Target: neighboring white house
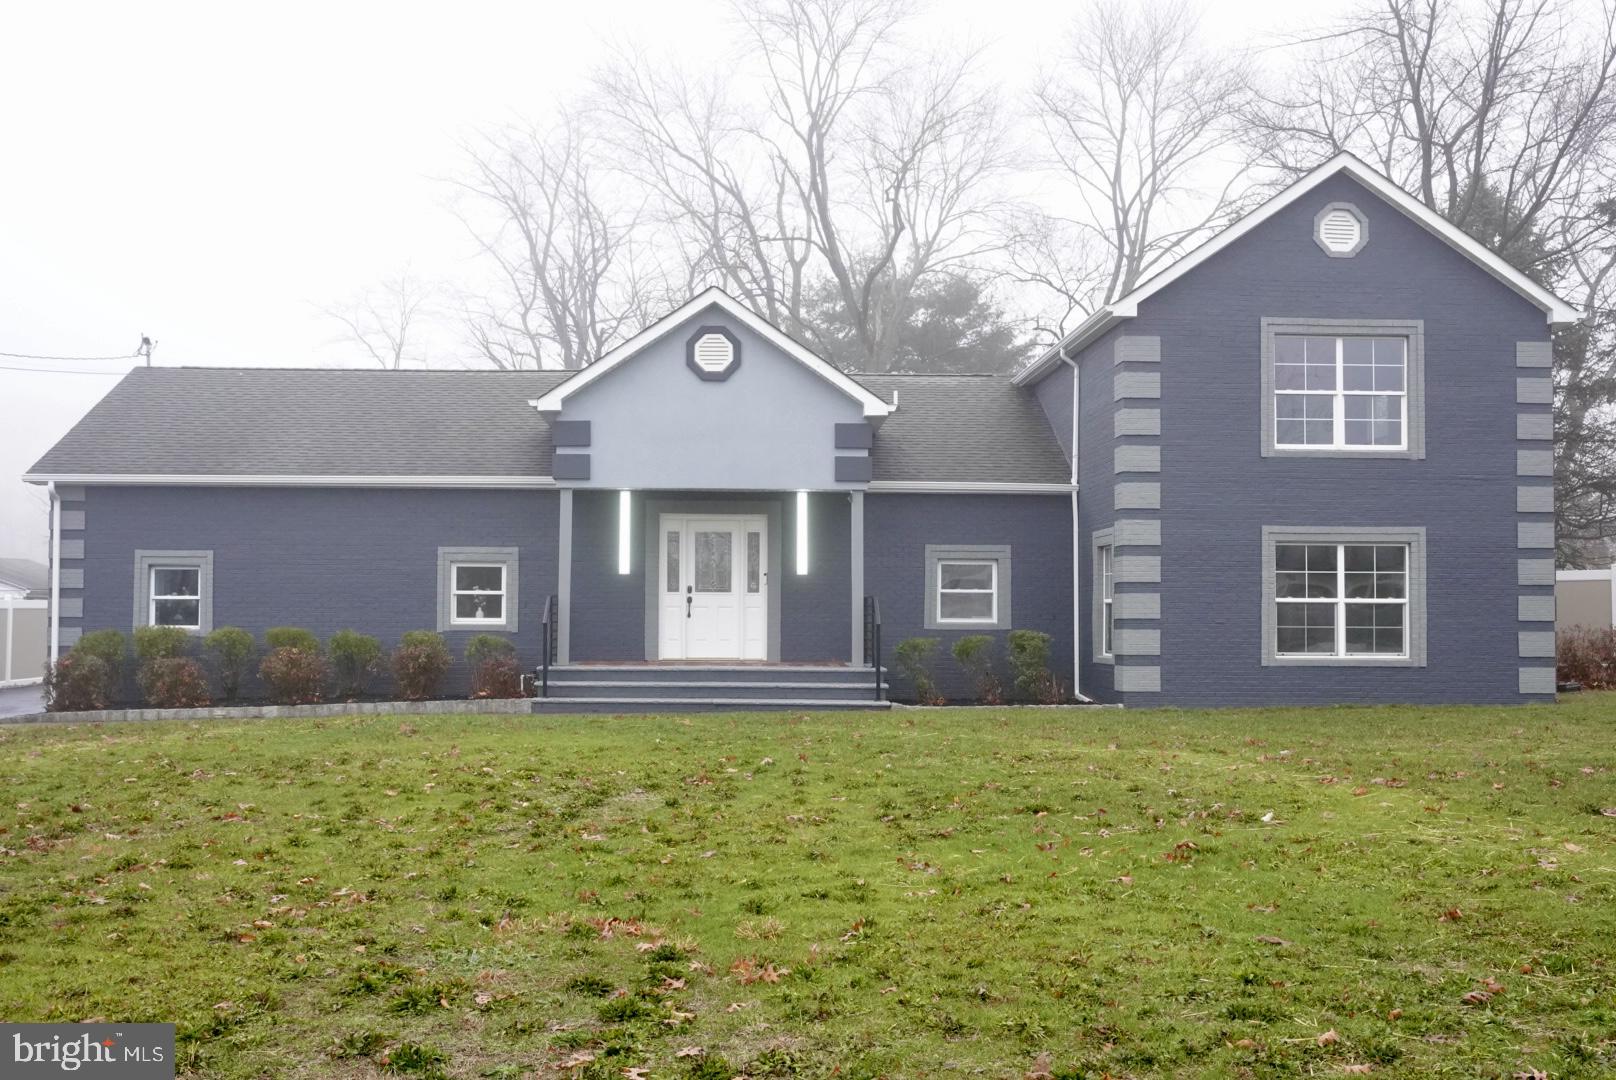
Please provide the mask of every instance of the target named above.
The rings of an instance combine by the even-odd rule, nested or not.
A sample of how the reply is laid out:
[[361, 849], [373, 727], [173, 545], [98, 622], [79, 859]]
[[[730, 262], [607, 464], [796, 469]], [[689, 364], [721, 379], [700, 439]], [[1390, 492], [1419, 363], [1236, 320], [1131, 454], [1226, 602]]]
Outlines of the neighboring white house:
[[1563, 631], [1574, 628], [1609, 629], [1616, 625], [1616, 564], [1608, 568], [1588, 570], [1559, 570], [1556, 575], [1556, 621], [1558, 630]]
[[47, 652], [49, 576], [47, 566], [27, 559], [0, 558], [0, 687], [38, 682], [42, 676]]

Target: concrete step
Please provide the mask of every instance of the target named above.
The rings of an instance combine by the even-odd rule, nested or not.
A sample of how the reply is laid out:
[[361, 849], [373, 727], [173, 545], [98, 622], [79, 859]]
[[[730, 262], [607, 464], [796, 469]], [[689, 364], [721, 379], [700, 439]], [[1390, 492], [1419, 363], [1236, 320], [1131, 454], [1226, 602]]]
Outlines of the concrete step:
[[533, 699], [533, 712], [549, 714], [603, 713], [607, 714], [748, 711], [874, 711], [890, 709], [890, 703], [886, 701], [822, 698], [748, 697], [552, 697]]
[[550, 685], [574, 682], [641, 682], [657, 685], [712, 682], [781, 685], [788, 684], [837, 684], [862, 682], [873, 687], [874, 673], [871, 668], [836, 665], [802, 665], [770, 664], [680, 663], [676, 664], [578, 664], [550, 667], [549, 675]]
[[727, 680], [587, 680], [581, 679], [551, 680], [548, 696], [625, 698], [634, 697], [681, 698], [775, 697], [837, 699], [874, 699], [873, 675], [869, 680], [832, 682], [779, 681], [769, 683]]

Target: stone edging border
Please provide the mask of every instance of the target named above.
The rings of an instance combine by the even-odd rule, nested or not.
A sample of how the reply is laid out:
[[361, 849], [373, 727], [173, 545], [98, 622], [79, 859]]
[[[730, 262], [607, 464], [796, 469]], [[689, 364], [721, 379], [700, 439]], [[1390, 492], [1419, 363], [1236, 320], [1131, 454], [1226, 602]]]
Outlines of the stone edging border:
[[448, 701], [417, 701], [332, 703], [290, 706], [227, 706], [185, 709], [129, 709], [51, 713], [36, 713], [0, 718], [0, 725], [52, 723], [111, 723], [148, 721], [300, 718], [390, 714], [433, 715], [525, 715], [533, 712], [530, 698]]

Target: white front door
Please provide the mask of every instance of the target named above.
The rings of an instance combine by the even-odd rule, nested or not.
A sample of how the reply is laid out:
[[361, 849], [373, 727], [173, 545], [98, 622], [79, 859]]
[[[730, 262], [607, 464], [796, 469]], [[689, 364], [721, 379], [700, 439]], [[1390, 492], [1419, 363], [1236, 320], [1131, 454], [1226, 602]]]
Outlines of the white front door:
[[767, 586], [765, 516], [661, 514], [659, 533], [659, 656], [663, 659], [766, 659]]

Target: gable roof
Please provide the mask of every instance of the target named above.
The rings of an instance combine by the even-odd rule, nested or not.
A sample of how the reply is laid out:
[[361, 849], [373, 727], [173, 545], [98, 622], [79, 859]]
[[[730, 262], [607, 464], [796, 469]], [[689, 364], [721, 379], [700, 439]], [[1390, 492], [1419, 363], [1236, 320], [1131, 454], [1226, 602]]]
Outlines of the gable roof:
[[[316, 486], [550, 487], [554, 451], [549, 418], [525, 403], [553, 389], [574, 373], [555, 371], [165, 368], [135, 368], [23, 477], [30, 482]], [[875, 375], [859, 377], [889, 414], [876, 436], [871, 465], [876, 482], [1069, 483], [1069, 468], [1031, 389], [1017, 388], [1004, 376]], [[887, 405], [897, 391], [899, 407]]]
[[1065, 338], [1015, 375], [1014, 380], [1020, 386], [1037, 380], [1059, 363], [1062, 356], [1087, 345], [1122, 320], [1135, 316], [1140, 303], [1204, 263], [1333, 176], [1348, 175], [1508, 287], [1545, 312], [1549, 325], [1577, 322], [1583, 313], [1539, 284], [1348, 151], [1332, 157], [1217, 234], [1149, 278], [1122, 297], [1096, 311]]
[[790, 358], [800, 363], [861, 405], [865, 418], [879, 421], [891, 411], [887, 404], [855, 380], [812, 352], [746, 306], [715, 286], [705, 290], [589, 365], [579, 370], [531, 404], [542, 413], [560, 412], [568, 396], [602, 377], [661, 337], [707, 308], [716, 306], [760, 336]]

